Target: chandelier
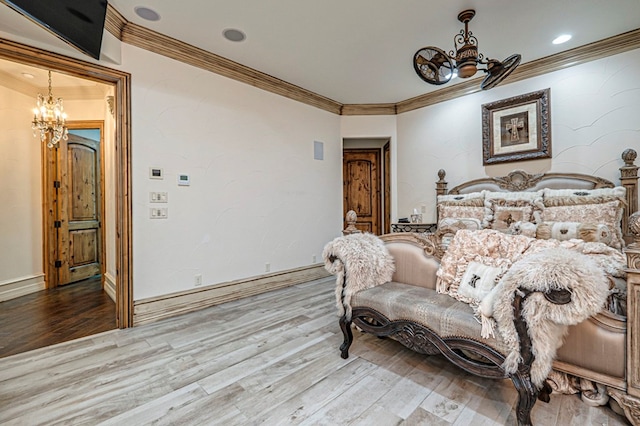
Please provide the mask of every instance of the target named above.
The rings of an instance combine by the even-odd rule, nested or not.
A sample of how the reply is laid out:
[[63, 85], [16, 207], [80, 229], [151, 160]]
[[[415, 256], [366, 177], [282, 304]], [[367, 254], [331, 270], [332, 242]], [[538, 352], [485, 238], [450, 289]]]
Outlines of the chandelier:
[[42, 142], [46, 141], [49, 148], [53, 148], [61, 139], [68, 140], [68, 130], [65, 124], [67, 116], [64, 112], [61, 98], [54, 99], [52, 94], [51, 71], [48, 71], [48, 94], [46, 98], [40, 92], [37, 97], [37, 107], [33, 109], [34, 117], [33, 116], [32, 127], [34, 137], [40, 136]]
[[421, 78], [428, 83], [436, 85], [441, 85], [450, 81], [453, 77], [468, 78], [476, 74], [479, 69], [488, 74], [481, 83], [481, 88], [485, 90], [493, 88], [505, 79], [519, 64], [521, 60], [521, 54], [511, 55], [502, 62], [494, 59], [485, 59], [483, 54], [478, 54], [478, 42], [472, 32], [468, 30], [468, 24], [475, 15], [475, 10], [466, 10], [459, 13], [458, 20], [464, 24], [464, 28], [454, 38], [454, 49], [446, 53], [437, 47], [429, 46], [418, 50], [414, 56], [414, 69]]

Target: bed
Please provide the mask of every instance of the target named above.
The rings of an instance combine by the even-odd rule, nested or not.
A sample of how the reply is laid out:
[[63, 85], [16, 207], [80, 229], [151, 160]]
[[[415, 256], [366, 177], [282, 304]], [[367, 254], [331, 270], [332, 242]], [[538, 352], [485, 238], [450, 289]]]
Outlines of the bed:
[[[507, 233], [522, 233], [537, 238], [550, 235], [579, 237], [606, 244], [622, 252], [626, 259], [626, 279], [612, 278], [612, 295], [603, 311], [570, 328], [553, 364], [553, 371], [548, 380], [555, 391], [567, 393], [581, 392], [583, 401], [592, 405], [610, 403], [613, 409], [622, 413], [635, 425], [640, 424], [640, 275], [640, 214], [638, 210], [638, 167], [634, 164], [637, 154], [632, 148], [622, 152], [619, 184], [602, 178], [578, 173], [556, 173], [530, 174], [520, 169], [502, 177], [486, 177], [465, 182], [448, 189], [445, 170], [439, 170], [436, 191], [438, 198], [438, 230], [434, 234], [426, 235], [428, 250], [440, 258], [447, 253], [447, 248], [452, 236], [461, 230], [495, 228]], [[606, 213], [608, 205], [612, 210]]]

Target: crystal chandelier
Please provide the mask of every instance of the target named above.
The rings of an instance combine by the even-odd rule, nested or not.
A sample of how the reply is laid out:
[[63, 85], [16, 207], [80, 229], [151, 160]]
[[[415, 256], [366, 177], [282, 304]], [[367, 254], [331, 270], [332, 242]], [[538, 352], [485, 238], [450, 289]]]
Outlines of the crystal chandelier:
[[46, 141], [49, 148], [53, 148], [61, 139], [68, 140], [68, 130], [65, 124], [67, 116], [63, 109], [61, 98], [54, 99], [52, 94], [51, 71], [48, 71], [48, 94], [46, 98], [41, 94], [37, 95], [37, 107], [33, 109], [34, 115], [32, 125], [33, 132], [35, 138], [39, 134], [42, 142]]

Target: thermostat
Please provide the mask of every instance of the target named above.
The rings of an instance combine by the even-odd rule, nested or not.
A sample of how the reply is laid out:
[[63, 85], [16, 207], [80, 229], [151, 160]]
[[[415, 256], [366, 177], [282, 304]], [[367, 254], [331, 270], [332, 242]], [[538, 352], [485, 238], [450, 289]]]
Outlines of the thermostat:
[[179, 174], [178, 177], [178, 185], [183, 186], [189, 186], [190, 184], [190, 179], [189, 175], [185, 174]]

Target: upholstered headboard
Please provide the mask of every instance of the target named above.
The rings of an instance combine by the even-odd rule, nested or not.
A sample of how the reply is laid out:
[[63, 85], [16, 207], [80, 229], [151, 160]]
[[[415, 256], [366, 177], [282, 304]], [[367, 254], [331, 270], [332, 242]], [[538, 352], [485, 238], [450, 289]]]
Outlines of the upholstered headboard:
[[[505, 176], [497, 177], [487, 177], [476, 179], [462, 183], [448, 190], [445, 179], [446, 173], [441, 169], [438, 173], [439, 179], [436, 183], [436, 195], [459, 194], [466, 194], [483, 190], [501, 192], [526, 191], [537, 191], [544, 188], [555, 189], [582, 189], [586, 190], [600, 188], [611, 188], [617, 186], [612, 181], [598, 177], [577, 173], [552, 173], [530, 174], [522, 170], [516, 170]], [[632, 149], [627, 149], [620, 155], [625, 164], [620, 168], [620, 185], [626, 188], [626, 203], [621, 225], [626, 240], [630, 241], [631, 237], [628, 230], [628, 217], [638, 210], [638, 167], [634, 163], [638, 153]]]

